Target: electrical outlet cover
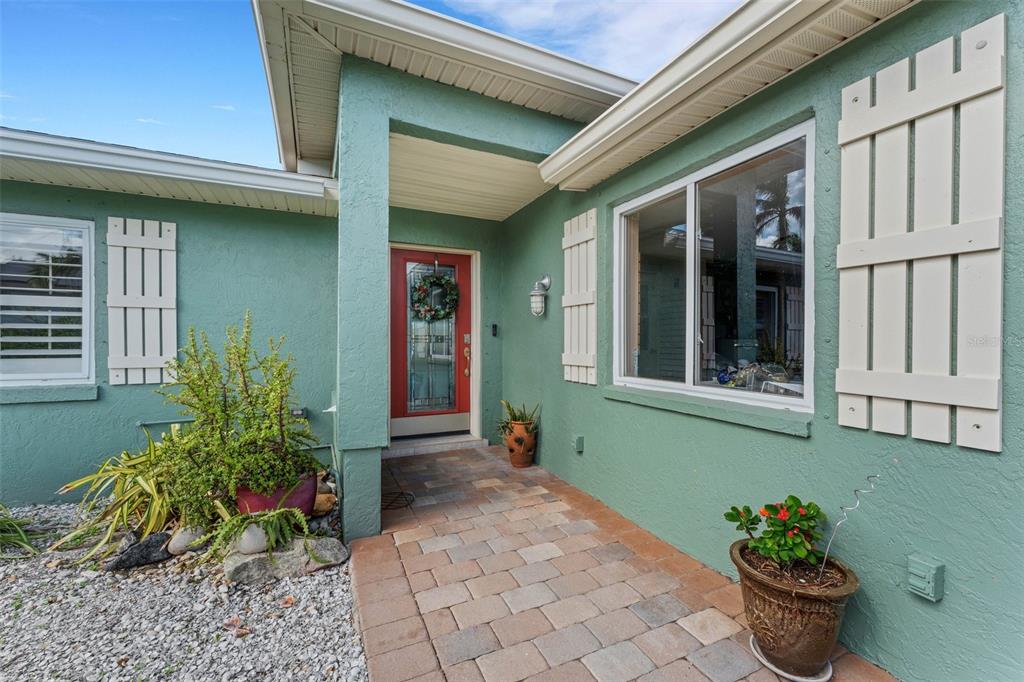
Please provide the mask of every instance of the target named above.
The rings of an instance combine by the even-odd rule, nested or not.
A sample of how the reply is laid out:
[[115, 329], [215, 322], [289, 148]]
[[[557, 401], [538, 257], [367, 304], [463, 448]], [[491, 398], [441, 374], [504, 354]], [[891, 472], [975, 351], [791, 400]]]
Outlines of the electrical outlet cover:
[[922, 554], [915, 554], [908, 557], [908, 590], [912, 593], [934, 602], [941, 600], [944, 593], [944, 565], [938, 559]]

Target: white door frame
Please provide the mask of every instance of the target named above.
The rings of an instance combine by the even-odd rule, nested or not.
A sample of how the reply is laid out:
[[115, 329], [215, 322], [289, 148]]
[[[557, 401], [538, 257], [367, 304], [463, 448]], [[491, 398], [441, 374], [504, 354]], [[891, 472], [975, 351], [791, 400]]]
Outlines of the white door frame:
[[390, 327], [391, 316], [390, 305], [391, 300], [390, 291], [391, 282], [390, 259], [390, 252], [395, 249], [416, 251], [427, 253], [445, 253], [471, 256], [471, 325], [470, 392], [470, 434], [476, 438], [482, 438], [481, 384], [480, 380], [482, 371], [481, 335], [482, 321], [481, 272], [480, 251], [400, 242], [389, 242], [389, 252], [388, 285], [389, 289], [388, 304], [389, 305], [387, 338], [388, 342], [388, 423], [389, 443], [391, 438], [391, 416], [390, 412], [391, 400], [391, 349], [392, 331]]

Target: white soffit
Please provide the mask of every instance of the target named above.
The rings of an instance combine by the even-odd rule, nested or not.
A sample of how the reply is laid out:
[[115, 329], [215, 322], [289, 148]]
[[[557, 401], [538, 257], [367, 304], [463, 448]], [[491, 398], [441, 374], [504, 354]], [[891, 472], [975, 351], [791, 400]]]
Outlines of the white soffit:
[[755, 93], [776, 82], [909, 6], [914, 0], [750, 0], [626, 96], [540, 163], [542, 178], [567, 190], [586, 190], [681, 137]]
[[0, 127], [0, 179], [192, 201], [327, 216], [337, 216], [337, 183], [332, 179], [123, 146]]
[[389, 166], [389, 204], [393, 206], [500, 221], [511, 215], [552, 187], [542, 181], [536, 163], [501, 155], [399, 134], [392, 133], [390, 137]]
[[294, 169], [299, 159], [333, 159], [342, 55], [351, 54], [418, 76], [580, 122], [590, 122], [637, 84], [632, 81], [533, 46], [410, 4], [389, 0], [252, 0], [275, 114], [281, 157], [286, 168]]

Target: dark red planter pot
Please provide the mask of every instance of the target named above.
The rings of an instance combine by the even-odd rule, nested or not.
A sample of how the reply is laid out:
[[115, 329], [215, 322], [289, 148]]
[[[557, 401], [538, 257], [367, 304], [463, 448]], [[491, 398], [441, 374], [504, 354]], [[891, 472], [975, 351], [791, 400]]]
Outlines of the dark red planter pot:
[[237, 487], [236, 502], [240, 513], [244, 514], [272, 510], [280, 507], [294, 507], [302, 511], [306, 517], [310, 517], [313, 511], [317, 490], [317, 478], [315, 474], [310, 474], [301, 480], [298, 486], [285, 496], [291, 486], [282, 486], [269, 495], [260, 495], [243, 486]]

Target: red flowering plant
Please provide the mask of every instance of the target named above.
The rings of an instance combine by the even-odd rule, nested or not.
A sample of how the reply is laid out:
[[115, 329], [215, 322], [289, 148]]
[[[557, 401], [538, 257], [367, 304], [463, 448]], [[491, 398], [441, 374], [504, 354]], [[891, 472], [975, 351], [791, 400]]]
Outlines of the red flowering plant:
[[[804, 503], [794, 495], [789, 495], [784, 502], [763, 505], [755, 515], [749, 506], [741, 508], [734, 506], [723, 515], [726, 520], [737, 524], [736, 529], [744, 532], [751, 538], [747, 547], [780, 565], [787, 565], [799, 559], [815, 566], [825, 554], [814, 546], [821, 537], [821, 527], [827, 519], [825, 513], [813, 502]], [[763, 518], [765, 525], [759, 537], [754, 534], [761, 524]]]

